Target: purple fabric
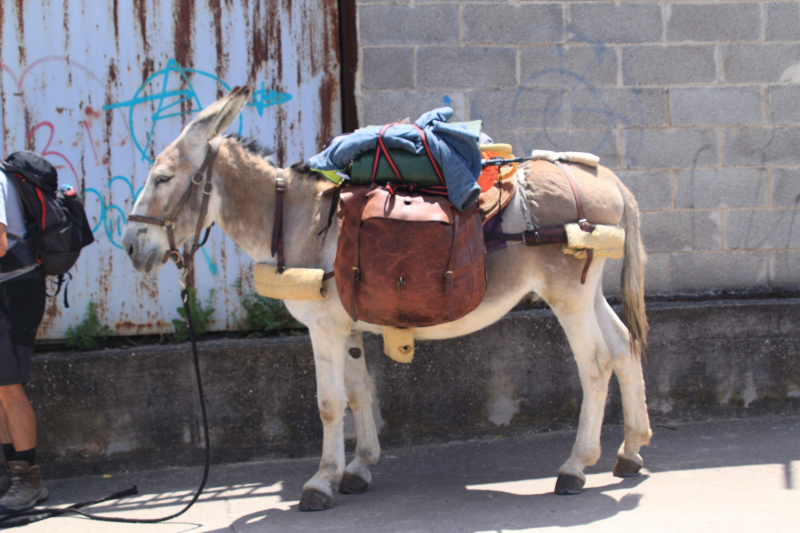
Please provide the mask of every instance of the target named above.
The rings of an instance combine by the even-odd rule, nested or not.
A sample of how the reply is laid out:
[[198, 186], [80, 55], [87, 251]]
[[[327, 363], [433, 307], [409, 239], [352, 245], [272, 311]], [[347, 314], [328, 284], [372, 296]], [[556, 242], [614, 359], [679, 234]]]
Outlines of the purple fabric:
[[501, 212], [489, 219], [483, 227], [485, 239], [485, 245], [487, 254], [507, 247], [507, 241], [498, 239], [492, 240], [485, 237], [487, 233], [495, 232], [502, 233], [503, 231], [502, 227]]

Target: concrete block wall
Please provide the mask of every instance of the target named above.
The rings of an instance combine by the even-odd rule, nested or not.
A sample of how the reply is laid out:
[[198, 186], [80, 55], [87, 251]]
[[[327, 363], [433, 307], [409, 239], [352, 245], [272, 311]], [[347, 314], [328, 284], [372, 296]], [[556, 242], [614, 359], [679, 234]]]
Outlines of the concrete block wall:
[[[590, 1], [358, 0], [359, 68], [357, 98], [360, 124], [379, 124], [410, 117], [446, 104], [456, 109], [455, 120], [484, 120], [484, 130], [498, 142], [511, 143], [519, 155], [538, 149], [589, 151], [600, 155], [602, 164], [616, 171], [637, 197], [642, 213], [642, 232], [651, 258], [646, 287], [650, 294], [749, 289], [790, 288], [800, 286], [800, 210], [800, 2]], [[619, 262], [609, 262], [606, 271], [606, 293], [618, 291]]]

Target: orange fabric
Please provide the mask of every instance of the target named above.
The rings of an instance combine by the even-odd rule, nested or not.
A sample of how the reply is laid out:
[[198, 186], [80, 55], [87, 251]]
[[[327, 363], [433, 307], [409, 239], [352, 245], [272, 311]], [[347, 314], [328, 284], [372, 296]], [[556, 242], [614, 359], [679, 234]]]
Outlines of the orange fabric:
[[[492, 165], [483, 169], [479, 177], [478, 182], [482, 192], [485, 192], [492, 188], [497, 180], [505, 178], [510, 172], [503, 172], [502, 178], [500, 172], [500, 167]], [[514, 158], [513, 154], [506, 152], [500, 152], [482, 151], [481, 154], [482, 159], [490, 159], [499, 157], [506, 158]], [[514, 163], [512, 172], [516, 171], [517, 165]]]

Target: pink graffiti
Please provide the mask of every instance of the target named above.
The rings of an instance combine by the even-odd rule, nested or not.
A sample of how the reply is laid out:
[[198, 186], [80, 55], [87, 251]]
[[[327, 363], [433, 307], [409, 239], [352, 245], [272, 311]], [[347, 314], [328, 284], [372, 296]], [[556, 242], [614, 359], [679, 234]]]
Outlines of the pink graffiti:
[[[100, 77], [84, 65], [65, 56], [52, 55], [43, 57], [31, 63], [18, 75], [6, 63], [0, 63], [0, 69], [10, 76], [18, 92], [22, 91], [26, 76], [36, 68], [46, 63], [54, 62], [67, 64], [72, 68], [76, 68], [82, 71], [99, 84], [103, 83]], [[55, 128], [52, 122], [44, 121], [34, 126], [31, 130], [25, 133], [27, 139], [31, 139], [39, 128], [43, 127], [51, 131], [45, 147], [40, 153], [44, 156], [51, 156], [59, 158], [65, 162], [72, 172], [77, 182], [81, 183], [77, 172], [71, 161], [62, 153], [50, 149], [55, 136]], [[79, 123], [86, 129], [95, 160], [99, 162], [96, 146], [93, 140], [88, 119]], [[89, 108], [87, 108], [87, 118], [94, 118]], [[4, 147], [4, 153], [8, 151], [4, 137], [3, 141]]]
[[45, 157], [50, 156], [58, 157], [65, 161], [72, 171], [77, 183], [80, 183], [80, 179], [71, 161], [65, 156], [59, 152], [48, 150], [53, 140], [55, 133], [55, 127], [51, 122], [45, 121], [34, 126], [26, 135], [27, 139], [31, 139], [39, 128], [43, 127], [50, 130], [50, 135], [44, 149], [41, 151], [41, 155]]

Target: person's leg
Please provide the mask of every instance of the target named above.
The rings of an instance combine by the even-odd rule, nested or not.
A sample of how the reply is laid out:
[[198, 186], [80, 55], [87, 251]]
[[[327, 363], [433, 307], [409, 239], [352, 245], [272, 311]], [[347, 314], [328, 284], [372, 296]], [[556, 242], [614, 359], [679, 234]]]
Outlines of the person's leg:
[[[8, 303], [8, 322], [10, 322], [10, 340], [13, 347], [17, 374], [13, 377], [5, 376], [0, 385], [0, 404], [5, 415], [7, 431], [15, 450], [15, 459], [9, 462], [12, 478], [11, 486], [0, 500], [0, 512], [11, 512], [30, 508], [47, 497], [49, 491], [42, 485], [40, 468], [36, 463], [36, 437], [35, 414], [22, 385], [28, 381], [28, 374], [36, 332], [43, 316], [45, 305], [45, 282], [43, 276], [37, 276], [32, 279], [14, 280], [3, 283]], [[4, 436], [0, 432], [0, 441]]]
[[[36, 445], [36, 428], [34, 411], [28, 399], [22, 384], [14, 384], [10, 385], [0, 386], [0, 405], [6, 416], [7, 432], [10, 437], [10, 441], [14, 446], [18, 460], [21, 452], [32, 450]], [[0, 441], [4, 440], [0, 430]], [[35, 465], [35, 460], [27, 462]]]

